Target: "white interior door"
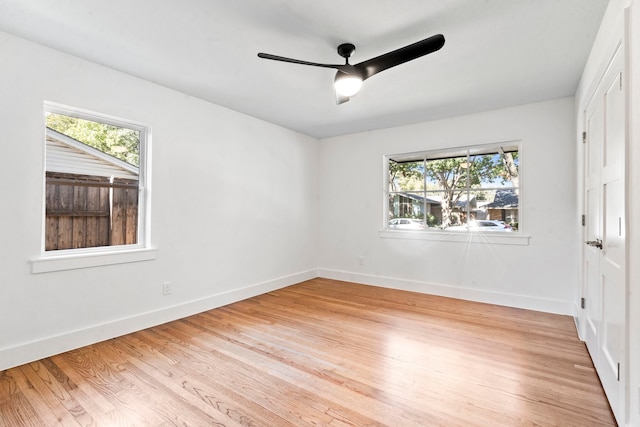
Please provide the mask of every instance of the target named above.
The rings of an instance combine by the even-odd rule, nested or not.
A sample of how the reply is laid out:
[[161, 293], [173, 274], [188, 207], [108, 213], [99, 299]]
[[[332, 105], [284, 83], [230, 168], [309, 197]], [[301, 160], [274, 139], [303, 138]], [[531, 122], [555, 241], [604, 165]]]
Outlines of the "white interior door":
[[585, 340], [618, 423], [624, 425], [625, 391], [623, 369], [626, 327], [625, 318], [625, 278], [624, 274], [625, 246], [625, 193], [624, 170], [625, 136], [625, 99], [622, 75], [622, 52], [618, 50], [585, 113], [586, 127], [585, 170], [585, 201], [584, 254]]
[[601, 255], [600, 243], [601, 239], [601, 205], [600, 186], [602, 147], [604, 136], [604, 106], [592, 101], [586, 112], [586, 127], [587, 143], [585, 147], [585, 193], [584, 197], [585, 213], [584, 241], [588, 242], [584, 249], [584, 289], [583, 293], [585, 301], [584, 311], [585, 329], [585, 341], [594, 361], [597, 366], [596, 356], [602, 320], [600, 261]]

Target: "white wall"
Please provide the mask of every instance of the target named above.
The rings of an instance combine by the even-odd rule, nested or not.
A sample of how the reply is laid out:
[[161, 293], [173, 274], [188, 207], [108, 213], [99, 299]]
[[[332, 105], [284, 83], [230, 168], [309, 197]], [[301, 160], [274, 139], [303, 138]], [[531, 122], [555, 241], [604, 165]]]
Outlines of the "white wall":
[[[315, 239], [317, 140], [284, 129], [0, 32], [0, 143], [2, 148], [0, 178], [0, 370], [72, 348], [156, 324], [314, 277], [317, 263]], [[159, 251], [157, 260], [51, 273], [31, 274], [29, 261], [39, 256], [42, 227], [44, 121], [43, 102], [47, 100], [144, 123], [152, 128], [152, 243]], [[173, 295], [162, 296], [162, 282], [172, 281]]]
[[[578, 275], [576, 197], [574, 126], [574, 98], [557, 100], [408, 126], [343, 136], [321, 141], [319, 173], [319, 275], [365, 283], [573, 315], [577, 295]], [[523, 246], [380, 238], [379, 233], [383, 223], [383, 155], [388, 154], [506, 141], [522, 140], [521, 163], [521, 231], [531, 237], [529, 246]], [[360, 256], [364, 256], [364, 265], [358, 264]]]

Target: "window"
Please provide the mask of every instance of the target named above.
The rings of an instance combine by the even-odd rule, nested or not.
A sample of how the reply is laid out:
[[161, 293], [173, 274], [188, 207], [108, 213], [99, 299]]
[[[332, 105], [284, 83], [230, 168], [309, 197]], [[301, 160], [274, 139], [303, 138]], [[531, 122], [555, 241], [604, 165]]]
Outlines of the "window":
[[519, 171], [520, 160], [518, 143], [507, 143], [459, 148], [445, 151], [431, 151], [387, 156], [387, 190], [385, 196], [387, 207], [386, 229], [467, 231], [490, 231], [496, 233], [511, 233], [519, 230], [519, 208], [520, 204]]
[[56, 254], [89, 252], [90, 248], [115, 251], [125, 249], [145, 248], [147, 238], [145, 217], [146, 207], [146, 153], [147, 127], [122, 120], [50, 104], [45, 104], [45, 211], [43, 241], [43, 252]]

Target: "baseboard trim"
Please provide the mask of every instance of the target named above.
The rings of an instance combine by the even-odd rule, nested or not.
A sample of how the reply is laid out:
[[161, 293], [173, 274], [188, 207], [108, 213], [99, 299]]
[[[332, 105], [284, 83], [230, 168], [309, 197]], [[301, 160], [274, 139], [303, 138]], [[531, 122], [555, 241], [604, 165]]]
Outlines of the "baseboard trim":
[[0, 371], [28, 363], [85, 346], [162, 324], [249, 298], [318, 277], [316, 268], [286, 276], [281, 277], [199, 299], [113, 321], [91, 326], [2, 349], [0, 349]]
[[327, 269], [318, 269], [318, 276], [325, 278], [375, 286], [428, 294], [473, 301], [551, 313], [575, 316], [575, 303], [571, 301], [565, 301], [555, 300], [475, 289], [395, 278], [362, 274], [344, 271]]

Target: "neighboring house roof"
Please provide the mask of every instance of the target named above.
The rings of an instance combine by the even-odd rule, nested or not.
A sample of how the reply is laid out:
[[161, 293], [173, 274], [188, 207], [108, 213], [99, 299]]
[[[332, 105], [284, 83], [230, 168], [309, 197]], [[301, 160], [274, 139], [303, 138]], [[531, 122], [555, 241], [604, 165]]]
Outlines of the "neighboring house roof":
[[494, 209], [499, 209], [518, 208], [519, 204], [519, 199], [518, 195], [514, 189], [507, 189], [505, 190], [497, 190], [494, 198], [493, 202], [486, 205], [487, 208]]
[[[413, 193], [411, 193], [399, 192], [398, 195], [414, 200], [422, 203], [423, 202], [425, 201], [425, 198], [417, 194]], [[426, 199], [427, 203], [434, 204], [440, 204], [441, 202], [439, 197], [427, 197]]]
[[466, 209], [468, 205], [469, 209], [476, 209], [477, 207], [477, 198], [475, 194], [471, 194], [469, 198], [467, 193], [462, 193], [464, 194], [461, 194], [458, 200], [455, 204], [455, 207], [461, 209]]
[[47, 127], [46, 132], [46, 171], [97, 176], [138, 179], [139, 173], [139, 168], [70, 137]]
[[[496, 190], [492, 202], [482, 201], [477, 201], [475, 195], [471, 195], [470, 199], [467, 201], [466, 195], [462, 194], [455, 207], [462, 209], [464, 209], [468, 202], [471, 208], [490, 209], [502, 209], [519, 208], [519, 198], [515, 189], [506, 189], [504, 190]], [[399, 192], [398, 195], [423, 203], [425, 198], [418, 194], [412, 193]], [[426, 199], [427, 203], [439, 205], [441, 204], [441, 197], [437, 196], [431, 196]]]
[[[454, 207], [460, 209], [465, 209], [468, 203], [471, 208], [475, 208], [477, 204], [475, 195], [473, 195], [469, 198], [464, 194], [462, 194], [457, 202], [456, 202]], [[425, 202], [425, 198], [415, 193], [411, 193], [399, 192], [398, 195], [420, 202]], [[438, 205], [441, 205], [442, 201], [442, 197], [433, 195], [426, 198], [427, 203]]]

